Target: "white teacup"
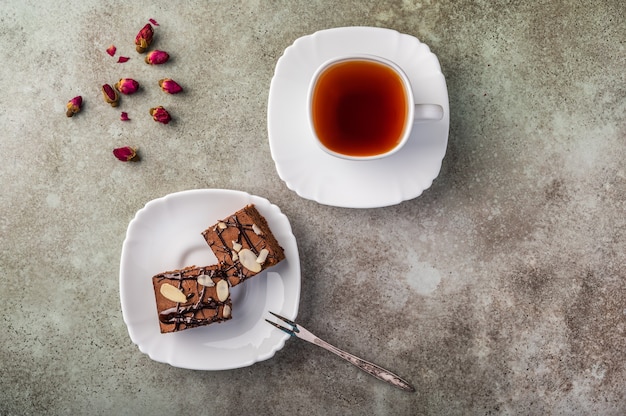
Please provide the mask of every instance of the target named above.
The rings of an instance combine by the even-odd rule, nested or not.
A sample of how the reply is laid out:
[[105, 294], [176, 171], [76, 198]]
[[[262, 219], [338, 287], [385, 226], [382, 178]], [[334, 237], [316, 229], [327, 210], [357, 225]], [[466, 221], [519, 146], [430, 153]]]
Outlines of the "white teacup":
[[435, 121], [443, 118], [443, 109], [440, 105], [415, 103], [412, 84], [404, 71], [395, 63], [379, 56], [369, 55], [347, 55], [328, 60], [317, 69], [311, 81], [308, 92], [308, 118], [316, 140], [322, 149], [333, 156], [353, 160], [370, 160], [384, 157], [394, 154], [407, 142], [416, 121]]

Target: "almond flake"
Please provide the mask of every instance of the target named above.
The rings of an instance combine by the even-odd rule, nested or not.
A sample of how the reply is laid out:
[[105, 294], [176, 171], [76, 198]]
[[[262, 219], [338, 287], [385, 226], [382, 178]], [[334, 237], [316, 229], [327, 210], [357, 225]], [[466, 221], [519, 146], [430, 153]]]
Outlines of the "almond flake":
[[221, 221], [217, 223], [217, 227], [222, 230], [227, 228], [227, 227], [226, 223], [225, 223]]
[[201, 276], [200, 274], [197, 278], [198, 283], [204, 286], [209, 287], [213, 287], [216, 285], [215, 284], [209, 275], [203, 274]]
[[267, 249], [262, 249], [259, 254], [259, 255], [256, 260], [256, 262], [262, 265], [266, 260], [268, 256], [269, 252]]
[[225, 318], [229, 318], [231, 314], [231, 307], [228, 305], [224, 305], [222, 313], [224, 319]]
[[239, 243], [235, 241], [232, 241], [232, 247], [234, 251], [238, 252], [242, 249], [242, 245]]
[[218, 301], [223, 302], [229, 297], [229, 286], [227, 281], [225, 280], [220, 280], [216, 285], [216, 293]]
[[183, 303], [187, 302], [187, 299], [183, 292], [174, 286], [168, 283], [165, 283], [160, 286], [160, 293], [166, 298], [171, 301], [179, 303]]
[[263, 234], [261, 229], [255, 224], [252, 224], [252, 228], [255, 233], [255, 234], [260, 235], [262, 235]]
[[251, 250], [247, 249], [242, 249], [239, 253], [239, 258], [242, 265], [249, 270], [253, 272], [257, 273], [261, 271], [262, 267], [257, 261], [257, 257]]

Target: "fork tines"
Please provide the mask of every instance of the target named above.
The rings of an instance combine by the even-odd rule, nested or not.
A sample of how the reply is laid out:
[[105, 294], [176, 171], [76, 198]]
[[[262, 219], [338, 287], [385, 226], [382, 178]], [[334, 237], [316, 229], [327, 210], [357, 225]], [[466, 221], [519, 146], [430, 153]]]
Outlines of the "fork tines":
[[269, 312], [269, 313], [287, 323], [293, 327], [293, 329], [290, 329], [271, 321], [267, 319], [265, 319], [265, 321], [288, 334], [293, 336], [296, 334], [295, 333], [294, 329], [297, 328], [296, 323], [288, 319], [281, 316], [270, 311]]
[[296, 326], [296, 324], [295, 322], [288, 319], [270, 311], [268, 311], [269, 313], [287, 323], [294, 327]]

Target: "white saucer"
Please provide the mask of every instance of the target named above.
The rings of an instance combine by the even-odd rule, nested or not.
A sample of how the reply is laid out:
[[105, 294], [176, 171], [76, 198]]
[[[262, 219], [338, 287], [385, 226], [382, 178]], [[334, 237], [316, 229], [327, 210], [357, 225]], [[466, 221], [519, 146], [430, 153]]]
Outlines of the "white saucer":
[[[129, 224], [122, 250], [120, 269], [120, 293], [122, 312], [131, 340], [151, 359], [178, 367], [202, 370], [221, 370], [242, 367], [270, 358], [282, 347], [289, 335], [272, 327], [263, 320], [270, 317], [269, 310], [291, 319], [296, 318], [300, 296], [300, 265], [297, 245], [288, 220], [278, 207], [263, 198], [238, 191], [213, 189], [200, 189], [174, 193], [147, 203]], [[161, 272], [193, 265], [201, 266], [215, 264], [217, 260], [201, 234], [203, 230], [250, 203], [254, 204], [267, 221], [280, 245], [284, 248], [286, 260], [231, 289], [233, 307], [231, 320], [224, 322], [167, 334], [160, 333], [154, 292], [151, 277]]]
[[[268, 104], [268, 130], [271, 153], [279, 175], [289, 188], [302, 197], [327, 205], [355, 208], [369, 208], [393, 205], [417, 197], [430, 186], [439, 173], [446, 152], [449, 128], [449, 105], [446, 83], [437, 58], [427, 46], [414, 37], [388, 29], [368, 27], [346, 27], [319, 31], [296, 40], [278, 60], [270, 88]], [[400, 151], [386, 158], [366, 161], [352, 161], [333, 157], [321, 150], [315, 141], [307, 119], [307, 92], [310, 80], [318, 66], [329, 59], [347, 53], [377, 55], [395, 62], [406, 72], [414, 88], [416, 103], [439, 104], [444, 110], [444, 118], [438, 121], [417, 123], [408, 142]]]

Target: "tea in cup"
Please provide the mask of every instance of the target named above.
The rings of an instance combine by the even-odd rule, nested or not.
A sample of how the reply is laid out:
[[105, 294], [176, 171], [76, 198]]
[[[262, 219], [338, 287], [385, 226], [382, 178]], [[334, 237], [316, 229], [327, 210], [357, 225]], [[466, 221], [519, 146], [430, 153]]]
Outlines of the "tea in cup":
[[331, 59], [320, 66], [315, 73], [309, 86], [308, 99], [309, 121], [317, 142], [323, 150], [332, 155], [350, 160], [369, 160], [388, 156], [396, 152], [408, 141], [415, 121], [441, 120], [443, 116], [443, 108], [435, 104], [415, 104], [412, 86], [406, 74], [398, 65], [384, 58], [372, 55], [352, 55]]

